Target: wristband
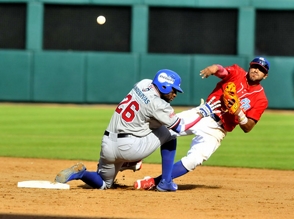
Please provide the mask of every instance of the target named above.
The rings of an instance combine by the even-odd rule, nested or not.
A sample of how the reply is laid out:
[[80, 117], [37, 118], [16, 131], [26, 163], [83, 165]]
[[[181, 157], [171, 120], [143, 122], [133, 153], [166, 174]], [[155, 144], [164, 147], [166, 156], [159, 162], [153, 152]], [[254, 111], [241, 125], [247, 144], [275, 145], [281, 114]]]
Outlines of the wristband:
[[242, 110], [240, 110], [240, 112], [238, 114], [238, 118], [239, 124], [244, 125], [248, 122], [248, 119]]

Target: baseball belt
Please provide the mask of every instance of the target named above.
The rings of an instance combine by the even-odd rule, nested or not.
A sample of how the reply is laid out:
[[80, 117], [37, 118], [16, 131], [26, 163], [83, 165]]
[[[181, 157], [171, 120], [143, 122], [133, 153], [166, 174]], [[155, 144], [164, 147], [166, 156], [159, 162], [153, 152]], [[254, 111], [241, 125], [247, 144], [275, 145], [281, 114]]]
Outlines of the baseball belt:
[[215, 114], [211, 114], [211, 118], [216, 122], [217, 122], [217, 123], [220, 127], [224, 128], [223, 125], [223, 124], [220, 118], [218, 118], [220, 117]]
[[[117, 134], [117, 138], [123, 138], [132, 136], [132, 134], [126, 133], [117, 133], [116, 136]], [[105, 130], [104, 134], [105, 136], [109, 136], [110, 134], [111, 133]]]

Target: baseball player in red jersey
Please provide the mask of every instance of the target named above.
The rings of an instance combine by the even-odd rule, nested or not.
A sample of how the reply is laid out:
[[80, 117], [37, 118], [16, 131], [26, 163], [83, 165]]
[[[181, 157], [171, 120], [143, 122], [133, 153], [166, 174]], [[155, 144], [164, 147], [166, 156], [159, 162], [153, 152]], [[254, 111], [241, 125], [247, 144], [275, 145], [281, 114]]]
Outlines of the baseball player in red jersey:
[[[55, 179], [56, 182], [63, 183], [73, 180], [81, 180], [87, 184], [94, 188], [103, 189], [111, 188], [116, 177], [122, 166], [126, 162], [131, 162], [141, 160], [148, 156], [160, 147], [162, 159], [162, 176], [160, 181], [157, 186], [157, 190], [164, 192], [177, 190], [177, 186], [172, 180], [171, 174], [176, 150], [176, 133], [180, 133], [192, 127], [204, 117], [210, 116], [213, 113], [218, 112], [218, 110], [213, 110], [220, 107], [220, 101], [213, 102], [214, 98], [199, 107], [199, 111], [190, 116], [193, 118], [187, 122], [182, 121], [175, 113], [170, 103], [177, 95], [177, 92], [183, 92], [180, 86], [181, 82], [180, 76], [176, 72], [166, 69], [157, 72], [153, 80], [148, 79], [144, 79], [138, 82], [118, 105], [114, 112], [102, 139], [99, 163], [97, 171], [87, 171], [85, 166], [81, 162], [58, 173]], [[170, 130], [175, 132], [171, 134]]]
[[[248, 73], [236, 64], [228, 67], [224, 67], [217, 64], [211, 65], [200, 71], [200, 75], [204, 78], [214, 75], [221, 79], [207, 99], [214, 97], [221, 102], [220, 112], [213, 114], [209, 117], [204, 118], [188, 130], [177, 134], [180, 136], [194, 134], [195, 136], [192, 141], [188, 153], [179, 161], [174, 164], [172, 174], [173, 179], [181, 176], [191, 171], [208, 159], [217, 149], [228, 132], [232, 132], [237, 125], [246, 133], [251, 131], [261, 117], [268, 105], [268, 101], [263, 88], [260, 83], [264, 79], [268, 76], [269, 67], [269, 63], [264, 57], [255, 57], [250, 63]], [[151, 189], [159, 183], [161, 176], [154, 178], [148, 177], [138, 180], [134, 184], [135, 189]], [[228, 87], [236, 90], [235, 94], [237, 102], [235, 106], [235, 101], [225, 99], [225, 93]], [[186, 111], [176, 114], [184, 121], [189, 121], [189, 113]]]

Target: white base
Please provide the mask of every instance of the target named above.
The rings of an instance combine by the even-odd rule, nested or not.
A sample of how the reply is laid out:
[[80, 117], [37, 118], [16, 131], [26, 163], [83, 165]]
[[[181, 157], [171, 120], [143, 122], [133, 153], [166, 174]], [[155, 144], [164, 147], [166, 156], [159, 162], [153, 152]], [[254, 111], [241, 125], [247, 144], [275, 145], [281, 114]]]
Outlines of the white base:
[[30, 181], [26, 181], [18, 182], [17, 187], [24, 188], [35, 188], [52, 189], [70, 189], [70, 185], [61, 183], [57, 183], [48, 181], [38, 180], [32, 180]]

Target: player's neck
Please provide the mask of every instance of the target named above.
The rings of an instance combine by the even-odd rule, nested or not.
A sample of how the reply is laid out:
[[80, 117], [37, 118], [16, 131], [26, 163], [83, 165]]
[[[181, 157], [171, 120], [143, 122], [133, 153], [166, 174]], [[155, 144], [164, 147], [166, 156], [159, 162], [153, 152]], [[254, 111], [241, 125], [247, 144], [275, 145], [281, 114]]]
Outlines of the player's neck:
[[248, 76], [248, 73], [246, 78], [247, 80], [247, 85], [250, 86], [255, 86], [259, 85], [261, 80], [254, 80], [256, 81], [251, 80]]

